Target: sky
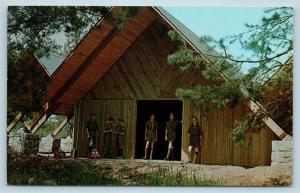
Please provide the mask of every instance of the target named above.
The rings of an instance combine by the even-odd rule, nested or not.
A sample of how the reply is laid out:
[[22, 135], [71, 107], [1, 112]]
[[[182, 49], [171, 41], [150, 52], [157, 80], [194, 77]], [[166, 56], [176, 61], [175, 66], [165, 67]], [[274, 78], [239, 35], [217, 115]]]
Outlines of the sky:
[[[168, 12], [185, 25], [196, 34], [199, 36], [207, 35], [212, 37], [217, 40], [228, 35], [234, 35], [246, 31], [245, 23], [252, 24], [258, 24], [263, 16], [264, 14], [264, 10], [268, 7], [184, 7], [164, 7]], [[244, 52], [239, 45], [240, 44], [236, 44], [230, 47], [229, 52], [231, 55], [238, 57]], [[246, 73], [250, 67], [251, 68], [250, 64], [245, 64], [241, 70]]]
[[[265, 7], [164, 7], [168, 12], [185, 25], [191, 30], [199, 36], [206, 35], [212, 36], [216, 39], [219, 39], [228, 35], [232, 35], [240, 33], [246, 31], [245, 23], [256, 24], [260, 22], [260, 20], [264, 14]], [[237, 57], [241, 55], [243, 50], [241, 48], [238, 44], [232, 45], [229, 50], [229, 53]], [[252, 66], [247, 66], [243, 65], [242, 71], [246, 72]]]
[[166, 10], [199, 36], [204, 35], [209, 35], [217, 39], [218, 39], [227, 35], [236, 34], [245, 30], [245, 23], [249, 23], [254, 24], [258, 23], [264, 14], [264, 10], [267, 8], [259, 7], [234, 7], [230, 8], [226, 7], [188, 7], [184, 8], [180, 7], [164, 7]]
[[[240, 33], [246, 31], [245, 24], [258, 24], [263, 16], [264, 14], [264, 10], [268, 7], [163, 7], [172, 15], [199, 36], [208, 35], [218, 40], [219, 39], [228, 35], [232, 35]], [[237, 43], [229, 47], [228, 52], [234, 56], [239, 57], [242, 53], [247, 55], [251, 54], [245, 52], [245, 50], [241, 49], [240, 44]], [[64, 35], [60, 34], [56, 34], [56, 37], [62, 45], [66, 42]], [[245, 73], [254, 65], [252, 64], [244, 64], [241, 70]], [[51, 60], [45, 60], [46, 64]], [[53, 65], [50, 61], [50, 66]], [[57, 62], [56, 60], [53, 62]]]

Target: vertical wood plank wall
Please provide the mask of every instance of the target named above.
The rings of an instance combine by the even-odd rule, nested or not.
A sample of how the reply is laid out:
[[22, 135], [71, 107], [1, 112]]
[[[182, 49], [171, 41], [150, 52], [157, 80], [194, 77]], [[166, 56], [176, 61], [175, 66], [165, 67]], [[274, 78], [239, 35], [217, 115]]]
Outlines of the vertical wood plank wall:
[[183, 119], [184, 123], [183, 122], [182, 157], [183, 160], [187, 160], [187, 147], [188, 149], [187, 131], [193, 115], [198, 117], [203, 128], [204, 138], [202, 151], [198, 161], [203, 164], [233, 165], [235, 165], [250, 167], [261, 165], [270, 165], [271, 159], [271, 140], [276, 139], [275, 135], [271, 130], [266, 127], [259, 132], [261, 133], [255, 133], [248, 136], [244, 144], [234, 143], [230, 135], [232, 129], [235, 121], [243, 119], [242, 118], [249, 110], [245, 103], [241, 103], [234, 108], [227, 107], [223, 110], [214, 109], [214, 110], [208, 113], [207, 118], [203, 117], [197, 107], [193, 105], [190, 101], [184, 101], [183, 108], [184, 115]]
[[[188, 88], [200, 84], [205, 84], [208, 82], [203, 77], [200, 70], [192, 69], [181, 72], [178, 66], [169, 65], [166, 57], [176, 49], [176, 43], [172, 42], [167, 34], [168, 29], [164, 25], [159, 22], [154, 22], [133, 44], [125, 53], [109, 70], [87, 95], [75, 106], [74, 143], [74, 148], [77, 149], [78, 156], [86, 156], [87, 152], [87, 143], [86, 132], [84, 128], [85, 123], [92, 112], [96, 113], [98, 123], [102, 127], [107, 117], [111, 115], [116, 119], [122, 116], [125, 120], [127, 129], [126, 136], [125, 158], [134, 158], [135, 152], [136, 118], [137, 109], [136, 100], [142, 100], [146, 99], [151, 100], [176, 99], [175, 93], [177, 88]], [[263, 130], [258, 134], [254, 134], [249, 137], [244, 145], [240, 145], [233, 142], [229, 135], [235, 121], [240, 119], [250, 110], [243, 103], [233, 109], [229, 108], [222, 110], [215, 109], [209, 113], [207, 119], [203, 119], [198, 109], [189, 101], [184, 101], [183, 106], [182, 153], [182, 160], [187, 160], [187, 149], [188, 143], [187, 134], [187, 130], [190, 124], [191, 115], [195, 115], [201, 118], [201, 123], [204, 129], [204, 144], [201, 159], [201, 164], [222, 164], [248, 166], [250, 167], [258, 165], [269, 165], [271, 154], [271, 141], [276, 136], [267, 128]], [[102, 132], [99, 132], [97, 148], [102, 148]]]
[[[77, 151], [77, 156], [81, 157], [85, 157], [88, 153], [87, 147], [88, 143], [86, 130], [85, 125], [91, 113], [96, 113], [96, 118], [98, 122], [100, 129], [98, 133], [97, 140], [97, 149], [101, 150], [103, 143], [103, 126], [107, 117], [109, 116], [113, 116], [115, 120], [114, 123], [114, 128], [118, 123], [117, 118], [123, 118], [125, 121], [125, 125], [127, 129], [125, 135], [125, 140], [124, 155], [126, 158], [130, 158], [134, 156], [134, 148], [131, 147], [135, 144], [131, 144], [135, 141], [135, 127], [136, 119], [135, 121], [136, 113], [136, 101], [132, 99], [107, 99], [103, 100], [83, 100], [75, 106], [75, 114], [74, 127], [76, 128], [74, 132], [74, 147]], [[113, 135], [113, 144], [115, 144], [115, 135]]]

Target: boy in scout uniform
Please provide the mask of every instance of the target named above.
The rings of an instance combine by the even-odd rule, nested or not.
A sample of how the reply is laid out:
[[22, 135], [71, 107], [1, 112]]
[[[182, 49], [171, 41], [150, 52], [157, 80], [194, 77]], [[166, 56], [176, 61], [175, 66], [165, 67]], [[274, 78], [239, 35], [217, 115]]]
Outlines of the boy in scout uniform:
[[[192, 119], [192, 125], [189, 127], [188, 132], [189, 145], [188, 150], [189, 161], [187, 162], [191, 163], [191, 160], [193, 156], [193, 160], [192, 163], [196, 163], [196, 160], [198, 156], [198, 154], [200, 147], [200, 143], [202, 140], [203, 132], [202, 134], [202, 129], [198, 122], [198, 118], [195, 116], [193, 116]], [[192, 157], [192, 153], [194, 149], [194, 154]]]
[[145, 150], [145, 154], [144, 159], [147, 159], [147, 154], [149, 147], [150, 143], [151, 143], [150, 160], [152, 159], [154, 144], [157, 140], [157, 134], [158, 124], [155, 120], [155, 115], [151, 113], [150, 118], [146, 123], [145, 126], [145, 139], [146, 143]]
[[104, 126], [103, 136], [104, 140], [103, 151], [103, 157], [107, 157], [111, 158], [112, 156], [112, 141], [113, 125], [113, 121], [114, 121], [113, 117], [108, 117], [108, 118]]
[[89, 119], [86, 123], [85, 127], [87, 131], [87, 135], [89, 143], [88, 147], [88, 151], [89, 153], [91, 152], [94, 147], [95, 149], [96, 143], [96, 142], [98, 131], [99, 129], [98, 124], [96, 120], [96, 114], [94, 113], [92, 113]]
[[169, 122], [168, 120], [166, 124], [165, 135], [165, 139], [168, 143], [168, 150], [167, 155], [165, 159], [166, 160], [170, 160], [170, 156], [173, 152], [174, 144], [173, 146], [176, 136], [176, 131], [177, 125], [181, 122], [176, 120], [175, 119], [174, 113], [170, 112], [169, 117]]
[[124, 138], [125, 130], [126, 132], [125, 124], [124, 120], [120, 118], [119, 120], [119, 124], [116, 129], [116, 141], [117, 153], [117, 157], [123, 158], [123, 152]]

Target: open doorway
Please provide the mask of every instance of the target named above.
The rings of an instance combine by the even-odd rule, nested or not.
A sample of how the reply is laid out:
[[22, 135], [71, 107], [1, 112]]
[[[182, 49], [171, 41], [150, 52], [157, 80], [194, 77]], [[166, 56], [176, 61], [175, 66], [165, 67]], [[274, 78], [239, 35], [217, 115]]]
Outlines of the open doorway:
[[[173, 112], [176, 120], [182, 120], [182, 101], [178, 100], [137, 100], [137, 110], [136, 141], [135, 154], [135, 158], [139, 159], [144, 157], [144, 152], [145, 142], [144, 138], [145, 130], [145, 122], [149, 119], [149, 115], [154, 112], [155, 118], [159, 125], [157, 135], [157, 141], [154, 147], [153, 159], [161, 160], [165, 158], [167, 152], [168, 144], [165, 140], [165, 125], [169, 118], [169, 113]], [[174, 160], [181, 160], [181, 144], [182, 126], [183, 125], [179, 124], [176, 130], [176, 138], [174, 144]]]

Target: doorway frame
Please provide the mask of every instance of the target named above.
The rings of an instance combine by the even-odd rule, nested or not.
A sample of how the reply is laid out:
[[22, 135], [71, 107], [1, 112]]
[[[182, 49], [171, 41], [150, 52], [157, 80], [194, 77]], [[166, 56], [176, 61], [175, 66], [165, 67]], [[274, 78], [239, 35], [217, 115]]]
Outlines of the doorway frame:
[[[184, 100], [177, 98], [146, 98], [144, 99], [133, 99], [135, 100], [134, 105], [135, 103], [134, 107], [135, 115], [134, 119], [135, 125], [132, 137], [133, 142], [132, 144], [132, 148], [131, 159], [136, 159], [136, 135], [137, 121], [138, 111], [137, 113], [138, 107], [138, 101], [175, 101], [181, 101], [182, 103], [182, 122], [185, 117], [184, 111], [185, 103], [186, 100]], [[184, 128], [184, 124], [182, 123], [181, 134], [181, 161], [186, 161], [185, 157], [188, 155], [184, 152], [184, 151], [183, 144], [184, 146], [183, 140], [184, 134], [183, 136], [185, 129]], [[183, 153], [187, 155], [186, 156], [184, 155], [183, 154]]]

